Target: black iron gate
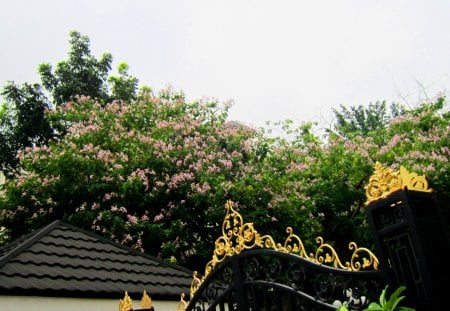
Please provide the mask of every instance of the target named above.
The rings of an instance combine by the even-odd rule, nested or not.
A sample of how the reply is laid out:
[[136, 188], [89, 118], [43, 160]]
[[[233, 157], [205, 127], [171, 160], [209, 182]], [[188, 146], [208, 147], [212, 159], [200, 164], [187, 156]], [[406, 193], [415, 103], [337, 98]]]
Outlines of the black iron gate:
[[233, 209], [233, 203], [229, 201], [226, 205], [227, 212], [222, 228], [223, 235], [216, 240], [213, 258], [206, 266], [205, 275], [200, 279], [195, 273], [192, 284], [190, 302], [182, 309], [189, 310], [246, 310], [335, 310], [344, 303], [352, 310], [359, 310], [367, 306], [369, 302], [375, 300], [386, 281], [381, 271], [377, 270], [378, 260], [370, 250], [358, 247], [353, 241], [348, 247], [353, 253], [351, 259], [343, 263], [332, 246], [324, 242], [320, 236], [317, 240], [319, 245], [314, 253], [307, 253], [300, 238], [294, 234], [292, 228], [287, 228], [288, 235], [283, 244], [275, 242], [271, 236], [259, 234], [254, 228], [252, 223], [244, 223], [241, 215]]
[[446, 301], [447, 286], [450, 281], [450, 269], [445, 261], [450, 257], [450, 245], [448, 233], [445, 229], [437, 202], [425, 178], [409, 172], [403, 166], [397, 173], [376, 163], [374, 173], [366, 187], [368, 220], [373, 233], [377, 252], [381, 257], [381, 263], [369, 249], [359, 247], [352, 241], [348, 247], [353, 253], [350, 260], [342, 263], [332, 246], [317, 238], [319, 246], [314, 253], [307, 253], [300, 238], [288, 227], [288, 235], [283, 244], [277, 243], [268, 235], [261, 236], [254, 228], [252, 223], [244, 223], [241, 215], [234, 210], [232, 202], [226, 204], [227, 213], [222, 228], [223, 235], [216, 240], [213, 257], [206, 267], [204, 276], [200, 278], [194, 275], [189, 304], [182, 299], [182, 310], [243, 310], [335, 310], [344, 303], [350, 310], [362, 310], [372, 301], [376, 301], [382, 289], [388, 284], [393, 288], [406, 284], [407, 303], [421, 311], [443, 310], [447, 306]]
[[366, 306], [368, 302], [376, 300], [380, 289], [384, 286], [385, 282], [381, 271], [349, 271], [318, 264], [297, 255], [264, 249], [246, 251], [229, 258], [221, 264], [206, 278], [190, 301], [187, 310], [281, 310], [285, 311], [308, 310], [335, 310], [344, 302], [350, 309], [359, 310]]

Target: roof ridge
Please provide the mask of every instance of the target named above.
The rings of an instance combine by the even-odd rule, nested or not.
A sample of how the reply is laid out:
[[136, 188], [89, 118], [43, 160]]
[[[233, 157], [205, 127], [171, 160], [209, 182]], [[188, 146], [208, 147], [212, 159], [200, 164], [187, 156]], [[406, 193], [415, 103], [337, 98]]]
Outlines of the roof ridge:
[[[57, 227], [61, 222], [60, 220], [56, 220], [45, 226], [26, 235], [19, 238], [11, 243], [11, 244], [16, 243], [18, 246], [11, 248], [11, 250], [4, 255], [0, 260], [0, 268], [10, 260], [20, 254], [24, 250], [28, 248], [32, 245], [38, 241], [50, 231]], [[10, 244], [8, 244], [4, 247], [8, 247]]]

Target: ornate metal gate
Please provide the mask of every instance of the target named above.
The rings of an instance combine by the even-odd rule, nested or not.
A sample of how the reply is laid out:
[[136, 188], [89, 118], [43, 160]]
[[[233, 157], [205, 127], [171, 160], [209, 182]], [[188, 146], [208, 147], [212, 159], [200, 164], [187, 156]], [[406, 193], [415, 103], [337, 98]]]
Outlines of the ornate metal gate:
[[216, 240], [213, 258], [206, 266], [204, 275], [201, 279], [194, 273], [189, 303], [182, 301], [180, 310], [335, 310], [344, 302], [350, 309], [359, 310], [378, 297], [379, 291], [386, 283], [383, 273], [377, 269], [379, 261], [369, 249], [359, 247], [353, 242], [348, 246], [353, 253], [349, 261], [342, 263], [335, 250], [320, 237], [316, 239], [319, 245], [315, 253], [307, 253], [300, 238], [294, 234], [292, 228], [287, 228], [288, 235], [283, 244], [275, 242], [271, 236], [265, 235], [261, 236], [254, 228], [252, 223], [244, 223], [240, 214], [233, 209], [233, 204], [230, 200], [226, 205], [227, 212], [222, 228], [223, 235]]
[[314, 253], [307, 253], [300, 238], [287, 228], [288, 235], [283, 244], [277, 243], [268, 235], [261, 236], [254, 228], [252, 223], [244, 223], [242, 217], [233, 208], [233, 203], [229, 201], [226, 205], [227, 212], [222, 227], [222, 235], [216, 241], [212, 260], [208, 263], [201, 279], [194, 273], [189, 304], [182, 297], [179, 310], [336, 310], [339, 305], [344, 304], [351, 310], [360, 310], [378, 298], [381, 289], [388, 283], [394, 288], [400, 285], [406, 285], [407, 303], [419, 310], [441, 310], [446, 308], [446, 289], [450, 279], [450, 268], [440, 261], [450, 258], [450, 244], [448, 231], [444, 225], [438, 204], [424, 176], [409, 172], [402, 166], [397, 173], [376, 163], [374, 173], [366, 187], [368, 220], [373, 233], [377, 252], [381, 256], [381, 263], [370, 250], [358, 247], [353, 241], [348, 246], [353, 253], [350, 260], [342, 263], [335, 250], [320, 237], [316, 238], [319, 245]]

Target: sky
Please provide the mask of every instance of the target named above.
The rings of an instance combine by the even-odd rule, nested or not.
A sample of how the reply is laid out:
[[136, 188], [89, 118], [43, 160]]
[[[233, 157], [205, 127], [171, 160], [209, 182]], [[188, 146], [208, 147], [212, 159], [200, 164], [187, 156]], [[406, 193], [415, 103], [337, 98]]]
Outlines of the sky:
[[382, 100], [404, 104], [411, 107], [422, 101], [448, 93], [450, 89], [450, 0], [365, 0], [296, 1], [206, 0], [179, 1], [125, 0], [38, 0], [0, 0], [0, 86], [11, 80], [17, 83], [40, 82], [37, 72], [38, 64], [48, 62], [54, 65], [67, 58], [69, 31], [76, 30], [90, 38], [92, 53], [99, 58], [103, 52], [110, 52], [114, 59], [113, 68], [123, 61], [130, 66], [129, 73], [137, 77], [141, 83], [158, 90], [170, 86], [185, 93], [188, 101], [206, 98], [235, 102], [230, 111], [230, 118], [255, 127], [264, 126], [266, 122], [290, 119], [298, 122], [311, 121], [328, 124], [333, 122], [332, 109], [340, 106], [363, 105]]

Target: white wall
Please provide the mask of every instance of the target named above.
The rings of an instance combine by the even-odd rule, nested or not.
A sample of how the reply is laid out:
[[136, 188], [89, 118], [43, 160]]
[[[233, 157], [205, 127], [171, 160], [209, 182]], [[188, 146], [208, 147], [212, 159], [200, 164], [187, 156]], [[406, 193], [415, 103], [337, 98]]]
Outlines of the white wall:
[[[27, 310], [38, 311], [117, 311], [119, 307], [119, 299], [92, 299], [70, 298], [40, 297], [5, 296], [0, 296], [0, 310], [17, 311]], [[179, 301], [153, 301], [153, 306], [156, 311], [177, 311]], [[133, 301], [135, 309], [139, 309], [140, 298]]]

